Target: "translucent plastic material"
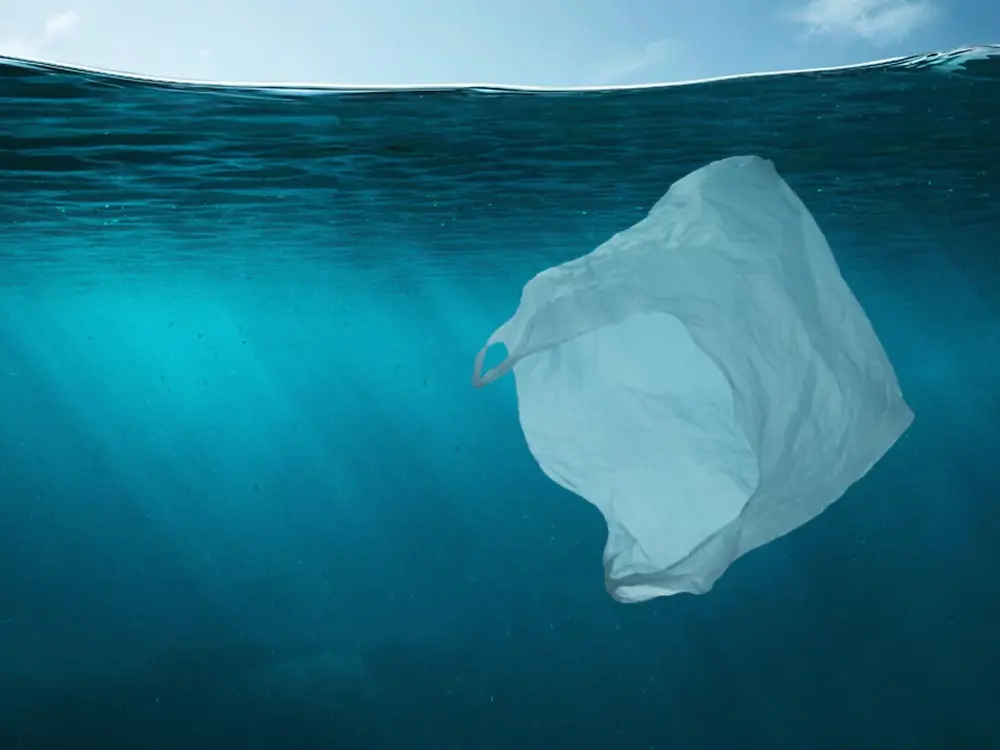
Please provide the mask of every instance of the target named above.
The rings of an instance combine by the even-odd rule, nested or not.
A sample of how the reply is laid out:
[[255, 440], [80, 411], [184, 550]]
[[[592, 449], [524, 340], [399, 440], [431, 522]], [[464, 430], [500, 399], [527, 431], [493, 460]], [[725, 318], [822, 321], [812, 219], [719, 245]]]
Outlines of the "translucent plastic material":
[[[529, 449], [548, 477], [594, 504], [606, 519], [609, 532], [604, 557], [607, 589], [617, 600], [633, 602], [681, 592], [706, 593], [734, 560], [807, 522], [837, 500], [881, 458], [913, 421], [891, 365], [867, 317], [841, 275], [826, 240], [806, 208], [768, 161], [747, 155], [714, 162], [676, 182], [643, 220], [579, 259], [545, 270], [526, 284], [516, 314], [492, 335], [476, 360], [473, 384], [485, 385], [513, 368], [521, 423]], [[485, 350], [499, 342], [507, 348], [506, 360], [483, 375]]]

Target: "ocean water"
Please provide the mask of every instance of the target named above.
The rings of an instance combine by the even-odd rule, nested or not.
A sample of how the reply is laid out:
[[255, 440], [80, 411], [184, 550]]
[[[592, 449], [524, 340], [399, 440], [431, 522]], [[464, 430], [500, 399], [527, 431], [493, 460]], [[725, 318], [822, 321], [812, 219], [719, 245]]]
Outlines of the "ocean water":
[[[623, 90], [535, 91], [482, 88], [371, 91], [186, 84], [0, 59], [0, 748], [428, 748], [463, 750], [551, 748], [999, 748], [1000, 496], [1000, 49], [976, 48], [851, 68]], [[473, 357], [492, 330], [514, 311], [523, 284], [536, 272], [584, 253], [639, 220], [674, 180], [712, 160], [748, 152], [769, 158], [814, 214], [888, 351], [917, 421], [891, 452], [837, 504], [801, 529], [739, 560], [709, 593], [623, 606], [606, 595], [600, 562], [606, 529], [596, 509], [545, 479], [523, 442], [511, 377], [481, 391], [469, 386]]]

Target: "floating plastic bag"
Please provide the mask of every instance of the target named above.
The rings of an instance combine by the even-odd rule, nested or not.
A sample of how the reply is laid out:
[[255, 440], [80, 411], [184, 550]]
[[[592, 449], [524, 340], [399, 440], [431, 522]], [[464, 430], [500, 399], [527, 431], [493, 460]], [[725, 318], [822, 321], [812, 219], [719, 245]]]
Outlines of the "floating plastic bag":
[[[870, 469], [913, 422], [890, 363], [865, 314], [842, 277], [826, 241], [809, 212], [768, 161], [746, 155], [714, 162], [677, 181], [644, 219], [585, 256], [542, 272], [526, 284], [516, 314], [493, 334], [475, 360], [474, 385], [487, 385], [513, 368], [521, 423], [528, 446], [546, 476], [597, 506], [610, 530], [604, 555], [606, 586], [615, 599], [629, 603], [682, 592], [705, 593], [736, 558], [789, 532], [818, 515]], [[487, 348], [503, 342], [507, 359], [482, 375]]]

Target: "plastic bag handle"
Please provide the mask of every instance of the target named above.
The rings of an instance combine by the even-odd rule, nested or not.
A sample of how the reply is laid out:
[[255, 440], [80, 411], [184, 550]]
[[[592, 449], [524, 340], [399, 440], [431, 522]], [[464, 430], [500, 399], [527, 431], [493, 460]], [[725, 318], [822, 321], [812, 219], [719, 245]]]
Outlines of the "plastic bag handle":
[[504, 375], [510, 370], [514, 363], [510, 355], [500, 363], [485, 373], [481, 373], [487, 351], [490, 345], [488, 343], [487, 346], [481, 349], [475, 357], [472, 381], [473, 386], [478, 388], [492, 383]]

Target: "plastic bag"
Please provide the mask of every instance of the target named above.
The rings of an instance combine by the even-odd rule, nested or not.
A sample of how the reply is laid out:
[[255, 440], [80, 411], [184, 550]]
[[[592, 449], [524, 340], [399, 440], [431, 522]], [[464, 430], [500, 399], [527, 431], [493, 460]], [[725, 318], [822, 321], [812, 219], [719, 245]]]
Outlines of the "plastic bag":
[[[841, 275], [824, 236], [804, 205], [767, 160], [745, 155], [714, 162], [677, 181], [643, 220], [579, 259], [543, 271], [525, 285], [516, 314], [496, 331], [476, 358], [472, 383], [485, 386], [513, 368], [521, 426], [530, 450], [547, 477], [594, 504], [605, 517], [609, 533], [604, 555], [606, 587], [618, 601], [633, 602], [681, 592], [706, 593], [734, 560], [807, 522], [837, 500], [881, 458], [913, 421], [891, 365], [869, 321]], [[503, 342], [508, 356], [484, 375], [481, 370], [488, 347]]]

